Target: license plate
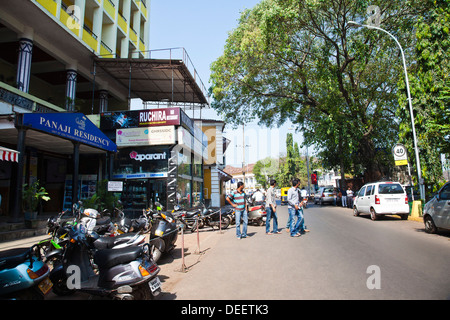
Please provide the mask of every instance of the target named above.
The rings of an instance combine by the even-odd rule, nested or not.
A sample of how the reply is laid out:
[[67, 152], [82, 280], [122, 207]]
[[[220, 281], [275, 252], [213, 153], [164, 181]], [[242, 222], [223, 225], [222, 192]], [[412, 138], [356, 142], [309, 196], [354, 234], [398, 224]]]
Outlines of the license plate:
[[397, 198], [387, 198], [387, 200], [386, 198], [387, 202], [394, 203], [399, 201], [401, 199]]
[[39, 283], [38, 287], [44, 295], [48, 293], [52, 287], [53, 284], [52, 283], [49, 278], [46, 278], [46, 279]]
[[149, 282], [149, 286], [152, 292], [154, 292], [160, 288], [161, 287], [161, 283], [159, 279], [159, 277], [156, 277], [150, 281]]

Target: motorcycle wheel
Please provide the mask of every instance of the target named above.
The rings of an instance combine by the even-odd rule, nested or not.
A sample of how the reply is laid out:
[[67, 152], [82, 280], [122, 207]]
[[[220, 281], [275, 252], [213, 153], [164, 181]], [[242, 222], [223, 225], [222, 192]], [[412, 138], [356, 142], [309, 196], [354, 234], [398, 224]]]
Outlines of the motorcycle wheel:
[[162, 253], [156, 246], [152, 245], [151, 249], [150, 253], [151, 251], [152, 258], [155, 263], [159, 260], [162, 254]]
[[222, 229], [227, 229], [230, 224], [230, 221], [228, 217], [222, 217], [222, 221], [221, 226]]

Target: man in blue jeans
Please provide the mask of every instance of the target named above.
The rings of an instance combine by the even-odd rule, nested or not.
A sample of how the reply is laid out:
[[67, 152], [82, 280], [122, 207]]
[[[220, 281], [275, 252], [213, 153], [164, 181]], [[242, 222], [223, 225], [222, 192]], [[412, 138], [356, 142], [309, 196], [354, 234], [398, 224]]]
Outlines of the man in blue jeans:
[[292, 187], [288, 191], [288, 206], [290, 226], [289, 225], [291, 237], [299, 237], [301, 234], [300, 228], [304, 228], [303, 221], [304, 223], [303, 217], [303, 213], [301, 209], [303, 202], [300, 196], [300, 193], [297, 188], [301, 182], [297, 179], [292, 179]]
[[[245, 238], [247, 237], [247, 231], [248, 217], [246, 199], [246, 195], [244, 191], [244, 183], [240, 181], [237, 185], [237, 190], [236, 190], [227, 196], [227, 200], [235, 209], [236, 231], [236, 235], [238, 239]], [[243, 225], [242, 234], [241, 231], [240, 225], [241, 215], [243, 219]]]
[[[278, 221], [276, 211], [276, 198], [275, 191], [276, 181], [272, 179], [270, 182], [270, 187], [267, 191], [266, 196], [266, 214], [267, 212], [266, 221], [266, 234], [268, 235], [275, 234], [279, 234], [278, 227]], [[271, 217], [273, 220], [273, 228], [271, 233], [270, 231], [270, 223]]]

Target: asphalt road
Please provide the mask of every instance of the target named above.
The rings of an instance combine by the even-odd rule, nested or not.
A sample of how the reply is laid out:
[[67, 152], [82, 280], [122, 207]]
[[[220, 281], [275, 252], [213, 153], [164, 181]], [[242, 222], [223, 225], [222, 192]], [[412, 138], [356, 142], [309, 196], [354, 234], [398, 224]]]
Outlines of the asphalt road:
[[369, 216], [354, 217], [350, 209], [331, 206], [312, 206], [305, 210], [305, 221], [310, 232], [298, 238], [291, 238], [285, 229], [288, 214], [287, 207], [279, 207], [279, 224], [282, 234], [276, 235], [266, 235], [264, 227], [249, 226], [248, 238], [239, 240], [235, 236], [235, 228], [228, 229], [195, 267], [183, 276], [162, 299], [199, 300], [254, 299], [258, 300], [323, 299], [450, 299], [450, 234], [430, 235], [424, 232], [423, 223], [415, 221], [403, 221], [396, 217], [387, 217], [378, 221], [371, 221]]
[[[310, 232], [298, 238], [291, 238], [285, 228], [288, 215], [286, 206], [278, 206], [279, 227], [282, 233], [278, 235], [266, 235], [264, 227], [249, 226], [247, 239], [236, 239], [234, 225], [223, 232], [204, 230], [200, 233], [202, 255], [193, 254], [198, 249], [197, 234], [185, 234], [185, 249], [187, 272], [179, 272], [181, 264], [181, 245], [159, 262], [163, 293], [160, 300], [259, 300], [346, 299], [391, 299], [421, 299], [450, 300], [450, 231], [435, 235], [425, 234], [423, 223], [415, 221], [404, 221], [394, 216], [372, 222], [368, 216], [353, 217], [351, 209], [329, 206], [312, 206], [305, 210], [305, 221]], [[31, 245], [45, 236], [0, 244], [0, 249], [5, 250], [14, 247]], [[82, 300], [90, 298], [80, 293], [70, 297], [57, 297], [52, 293], [46, 297], [50, 300]], [[375, 283], [375, 289], [368, 288]]]

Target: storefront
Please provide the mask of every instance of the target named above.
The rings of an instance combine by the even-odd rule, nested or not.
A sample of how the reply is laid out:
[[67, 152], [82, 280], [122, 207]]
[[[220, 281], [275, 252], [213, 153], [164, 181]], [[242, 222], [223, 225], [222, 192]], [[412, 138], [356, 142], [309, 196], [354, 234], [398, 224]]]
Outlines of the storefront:
[[4, 200], [2, 204], [2, 211], [9, 216], [12, 221], [20, 220], [22, 216], [22, 190], [24, 184], [30, 184], [37, 180], [48, 192], [51, 200], [44, 204], [38, 211], [55, 213], [61, 211], [63, 207], [70, 208], [72, 204], [95, 193], [95, 188], [100, 174], [106, 178], [107, 153], [114, 154], [117, 150], [115, 143], [110, 140], [84, 115], [80, 113], [17, 113], [14, 118], [1, 120], [0, 139], [2, 143], [13, 147], [18, 151], [14, 162], [0, 161], [0, 191]]
[[119, 195], [124, 206], [125, 213], [136, 216], [141, 213], [143, 209], [158, 202], [168, 209], [172, 209], [175, 204], [180, 204], [186, 207], [197, 207], [203, 199], [203, 160], [206, 156], [207, 140], [201, 129], [186, 114], [181, 108], [169, 108], [103, 113], [100, 117], [100, 129], [112, 140], [118, 145], [118, 152], [114, 158], [112, 176], [114, 180], [124, 182], [123, 191]]

